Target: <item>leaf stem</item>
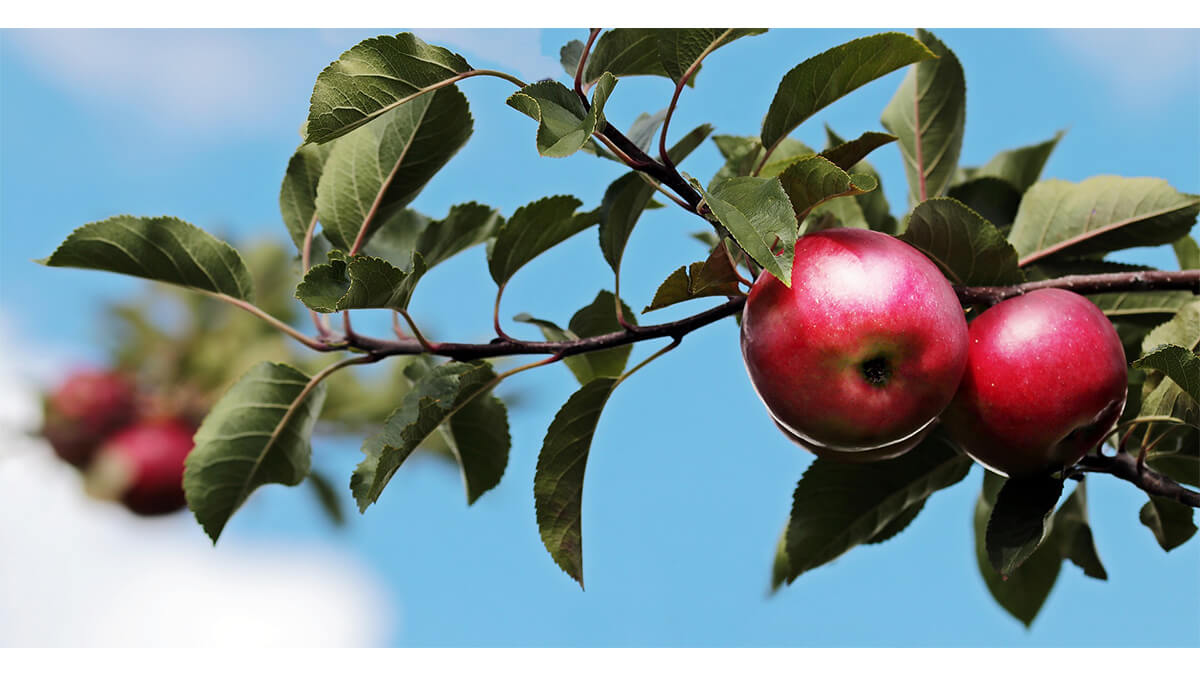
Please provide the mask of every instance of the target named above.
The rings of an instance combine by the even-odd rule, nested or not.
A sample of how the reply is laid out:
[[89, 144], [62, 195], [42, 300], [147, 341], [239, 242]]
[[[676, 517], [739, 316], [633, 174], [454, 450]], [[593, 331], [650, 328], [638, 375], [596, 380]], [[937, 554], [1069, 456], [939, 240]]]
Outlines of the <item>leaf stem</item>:
[[264, 310], [249, 302], [221, 293], [217, 293], [200, 289], [194, 289], [200, 292], [223, 301], [240, 308], [258, 317], [282, 332], [313, 350], [325, 352], [343, 349], [344, 345], [329, 343], [314, 339], [306, 335], [279, 319], [271, 315]]
[[679, 175], [677, 170], [669, 155], [666, 143], [669, 125], [673, 116], [677, 103], [683, 89], [699, 67], [704, 58], [722, 44], [724, 40], [734, 29], [730, 28], [715, 40], [713, 40], [688, 68], [677, 82], [662, 125], [659, 142], [660, 160], [667, 171], [675, 176]]
[[574, 87], [577, 94], [583, 103], [586, 109], [590, 109], [590, 105], [583, 87], [583, 74], [585, 69], [585, 65], [594, 41], [601, 31], [601, 28], [590, 29], [589, 37], [581, 54], [577, 67], [574, 80]]
[[[301, 251], [302, 263], [302, 275], [307, 274], [311, 266], [311, 250], [318, 218], [315, 210], [306, 231]], [[308, 309], [310, 316], [321, 339], [327, 341], [332, 337], [329, 325], [326, 319], [313, 310]]]

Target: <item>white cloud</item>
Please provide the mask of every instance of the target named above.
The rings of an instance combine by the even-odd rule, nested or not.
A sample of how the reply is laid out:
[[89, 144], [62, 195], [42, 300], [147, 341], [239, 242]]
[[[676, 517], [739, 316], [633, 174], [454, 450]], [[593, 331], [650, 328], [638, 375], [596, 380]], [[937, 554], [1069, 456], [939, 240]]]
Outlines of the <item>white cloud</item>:
[[393, 621], [383, 589], [361, 562], [331, 547], [273, 541], [224, 540], [216, 548], [208, 544], [187, 512], [165, 518], [141, 519], [118, 506], [94, 501], [83, 493], [78, 472], [54, 458], [48, 446], [28, 433], [38, 426], [40, 412], [32, 384], [14, 372], [13, 364], [21, 359], [6, 350], [0, 358], [0, 515], [0, 646], [378, 646], [388, 639]]
[[10, 32], [6, 37], [24, 54], [26, 63], [43, 77], [73, 95], [153, 127], [190, 133], [255, 131], [275, 126], [288, 85], [294, 80], [287, 68], [287, 52], [279, 53], [280, 43], [261, 33], [187, 30], [41, 30]]
[[1181, 93], [1194, 90], [1200, 56], [1200, 31], [1192, 30], [1140, 29], [1055, 29], [1052, 34], [1064, 48], [1082, 63], [1091, 67], [1096, 74], [1110, 83], [1114, 101], [1126, 107], [1153, 108]]

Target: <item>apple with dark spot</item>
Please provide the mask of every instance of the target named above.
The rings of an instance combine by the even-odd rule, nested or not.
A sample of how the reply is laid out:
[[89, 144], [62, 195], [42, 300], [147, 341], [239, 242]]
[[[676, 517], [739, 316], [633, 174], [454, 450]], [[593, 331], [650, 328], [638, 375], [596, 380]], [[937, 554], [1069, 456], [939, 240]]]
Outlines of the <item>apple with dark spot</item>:
[[1109, 434], [1124, 410], [1127, 390], [1127, 368], [1120, 336], [1100, 309], [1081, 295], [1061, 289], [1041, 289], [997, 303], [972, 321], [969, 328], [970, 344], [967, 366], [956, 397], [941, 418], [952, 437], [974, 459], [999, 474], [1018, 477], [1038, 475], [1072, 466]]
[[854, 229], [832, 229], [806, 235], [797, 240], [789, 288], [771, 274], [761, 273], [750, 292], [743, 313], [741, 345], [750, 380], [771, 415], [791, 439], [824, 457], [865, 460], [895, 457], [914, 446], [953, 397], [967, 360], [967, 325], [956, 293], [933, 262], [908, 244], [883, 233]]

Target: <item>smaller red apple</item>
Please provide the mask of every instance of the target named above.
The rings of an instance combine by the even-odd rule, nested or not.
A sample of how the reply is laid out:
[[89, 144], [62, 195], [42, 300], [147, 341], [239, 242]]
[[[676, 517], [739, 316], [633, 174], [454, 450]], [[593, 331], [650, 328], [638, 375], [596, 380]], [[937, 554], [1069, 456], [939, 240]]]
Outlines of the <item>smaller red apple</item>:
[[127, 377], [119, 372], [99, 370], [79, 370], [70, 374], [60, 387], [46, 398], [42, 433], [59, 457], [78, 468], [86, 466], [105, 437], [130, 423], [137, 414], [135, 386]]
[[1078, 294], [1059, 289], [1042, 289], [998, 303], [970, 323], [967, 367], [955, 397], [941, 417], [946, 428], [963, 449], [981, 464], [1003, 475], [1022, 477], [1050, 472], [1072, 466], [1109, 434], [1124, 409], [1127, 387], [1127, 368], [1121, 340], [1110, 321], [1097, 306]]
[[141, 421], [120, 431], [107, 440], [101, 447], [86, 474], [85, 483], [88, 493], [99, 498], [119, 500], [135, 513], [142, 515], [159, 515], [176, 511], [187, 505], [183, 488], [184, 460], [193, 448], [194, 427], [177, 419], [165, 418]]

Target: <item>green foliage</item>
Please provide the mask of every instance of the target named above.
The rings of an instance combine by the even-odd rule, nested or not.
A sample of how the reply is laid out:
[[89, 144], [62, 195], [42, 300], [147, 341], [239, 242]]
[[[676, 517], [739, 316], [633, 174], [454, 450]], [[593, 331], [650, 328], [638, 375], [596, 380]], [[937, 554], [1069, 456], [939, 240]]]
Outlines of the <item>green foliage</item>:
[[[490, 364], [483, 362], [447, 362], [423, 373], [395, 411], [391, 414], [379, 432], [364, 441], [362, 451], [365, 457], [351, 476], [351, 489], [362, 513], [378, 500], [387, 484], [403, 463], [421, 443], [441, 425], [469, 404], [475, 397], [485, 395], [498, 381]], [[502, 407], [472, 417], [468, 424], [472, 434], [503, 443], [500, 447], [480, 448], [507, 457], [508, 445], [507, 419]], [[468, 479], [468, 492], [477, 497], [486, 487], [473, 488]], [[486, 430], [480, 426], [489, 423], [494, 426]], [[503, 471], [503, 463], [491, 462], [494, 467], [497, 463]], [[419, 371], [406, 371], [415, 376]]]
[[191, 224], [172, 217], [145, 218], [123, 215], [85, 225], [73, 231], [51, 256], [38, 262], [51, 267], [71, 267], [108, 271], [158, 281], [247, 301], [253, 301], [253, 285], [250, 273], [236, 249]]
[[186, 460], [183, 484], [189, 506], [208, 535], [215, 543], [231, 516], [256, 488], [268, 483], [296, 486], [308, 475], [311, 462], [310, 437], [325, 396], [322, 385], [288, 365], [263, 362], [249, 370], [214, 406], [195, 436], [195, 447]]
[[783, 77], [763, 123], [761, 138], [767, 148], [773, 147], [806, 119], [838, 99], [865, 84], [907, 65], [933, 57], [935, 53], [912, 37], [899, 33], [883, 33], [854, 40], [826, 51], [803, 62], [792, 69]]
[[[693, 185], [702, 195], [712, 213], [733, 237], [745, 252], [766, 271], [772, 274], [790, 288], [791, 270], [797, 233], [797, 220], [780, 180], [772, 178], [738, 177], [719, 183], [710, 194], [693, 181]], [[778, 256], [772, 249], [777, 245], [783, 248]]]
[[1178, 345], [1171, 344], [1158, 347], [1133, 363], [1134, 368], [1153, 369], [1162, 372], [1196, 402], [1200, 402], [1200, 358], [1187, 349]]
[[985, 541], [988, 560], [992, 567], [1003, 576], [1009, 575], [1023, 563], [1042, 543], [1049, 532], [1047, 523], [1063, 491], [1063, 480], [1047, 476], [1028, 478], [1009, 478], [998, 492], [987, 526]]
[[1198, 530], [1193, 521], [1193, 508], [1169, 499], [1151, 495], [1149, 500], [1140, 510], [1139, 519], [1153, 534], [1164, 551], [1169, 551], [1188, 541]]
[[[605, 31], [595, 40], [584, 71], [583, 84], [589, 87], [598, 81], [606, 71], [618, 77], [645, 75], [670, 77], [664, 66], [659, 50], [660, 37], [666, 32], [662, 29], [628, 28], [618, 28]], [[581, 41], [573, 41], [561, 49], [560, 56], [566, 74], [573, 80], [584, 45]], [[694, 78], [688, 83], [694, 86]]]
[[725, 243], [715, 246], [706, 260], [678, 268], [659, 286], [651, 302], [643, 311], [647, 312], [695, 298], [719, 296], [733, 296], [742, 294], [739, 285], [739, 277], [731, 261]]
[[[596, 336], [622, 330], [615, 311], [616, 297], [608, 291], [600, 291], [592, 303], [582, 308], [573, 315], [565, 331], [550, 321], [533, 318], [526, 314], [517, 315], [514, 320], [538, 325], [547, 341], [563, 341]], [[618, 347], [566, 357], [562, 359], [582, 386], [599, 377], [615, 378], [623, 372], [632, 351], [632, 344]], [[622, 302], [622, 314], [627, 323], [636, 325], [635, 317], [629, 307]]]
[[778, 180], [791, 203], [796, 219], [803, 227], [811, 211], [822, 204], [839, 197], [849, 197], [874, 190], [878, 185], [874, 178], [867, 175], [851, 175], [847, 173], [830, 160], [818, 155], [801, 158], [794, 162], [779, 174]]
[[593, 133], [604, 125], [603, 107], [617, 80], [611, 73], [605, 73], [599, 80], [592, 95], [591, 105], [586, 107], [574, 91], [555, 81], [542, 81], [528, 85], [507, 99], [508, 105], [532, 118], [539, 123], [536, 139], [539, 154], [548, 157], [566, 157], [583, 148]]
[[473, 123], [466, 98], [452, 85], [394, 107], [376, 121], [339, 140], [330, 153], [317, 186], [316, 209], [325, 237], [337, 248], [350, 251], [360, 236], [365, 243], [391, 215], [411, 203], [424, 187], [467, 141], [472, 133]]
[[[608, 187], [602, 200], [599, 215], [599, 237], [601, 250], [606, 260], [615, 273], [619, 273], [621, 260], [629, 238], [642, 212], [647, 208], [655, 191], [654, 187], [640, 172], [632, 171], [621, 176]], [[677, 164], [683, 160], [705, 140], [712, 131], [711, 125], [701, 125], [687, 134], [668, 150], [668, 154], [673, 162]]]
[[943, 195], [954, 177], [964, 133], [966, 100], [965, 78], [958, 57], [930, 32], [918, 29], [917, 38], [938, 58], [919, 62], [911, 68], [896, 93], [883, 112], [882, 123], [888, 131], [898, 137], [908, 179], [910, 205]]
[[470, 70], [471, 66], [459, 55], [440, 47], [428, 45], [409, 32], [392, 36], [381, 36], [365, 40], [344, 53], [318, 76], [312, 95], [305, 134], [307, 143], [323, 143], [343, 135], [390, 111], [421, 90]]
[[953, 283], [960, 285], [985, 286], [1016, 284], [1024, 281], [1024, 277], [1017, 265], [1017, 253], [992, 224], [960, 202], [949, 198], [937, 198], [923, 202], [917, 206], [906, 220], [906, 227], [900, 238], [924, 253], [936, 263]]
[[959, 482], [967, 475], [973, 463], [936, 432], [907, 453], [894, 459], [859, 465], [817, 458], [808, 468], [795, 489], [790, 520], [786, 532], [786, 555], [789, 572], [785, 576], [789, 583], [801, 574], [831, 561], [857, 545], [875, 540], [888, 530], [893, 522], [937, 491]]
[[842, 142], [824, 150], [820, 154], [839, 168], [848, 172], [874, 150], [897, 140], [897, 137], [887, 134], [876, 132], [866, 132], [856, 139], [846, 142]]
[[582, 532], [581, 513], [584, 473], [592, 439], [603, 407], [620, 380], [603, 376], [590, 381], [572, 395], [559, 411], [548, 429], [538, 459], [534, 482], [536, 517], [542, 541], [556, 563], [583, 587]]
[[1187, 234], [1200, 210], [1200, 197], [1178, 192], [1161, 179], [1096, 176], [1077, 183], [1050, 179], [1034, 184], [1024, 195], [1008, 238], [1020, 255], [1022, 265], [1053, 256], [1082, 256], [1138, 246], [1170, 244]]
[[302, 250], [307, 231], [315, 224], [317, 188], [327, 160], [335, 144], [327, 143], [324, 144], [306, 144], [299, 147], [289, 161], [281, 187], [279, 199], [281, 213], [286, 227], [291, 238], [298, 250]]
[[519, 208], [508, 221], [501, 225], [489, 246], [488, 255], [489, 270], [496, 283], [502, 286], [524, 265], [545, 251], [598, 222], [598, 214], [594, 212], [575, 213], [582, 203], [572, 196], [555, 196], [541, 199]]
[[681, 28], [683, 29], [662, 29], [658, 31], [658, 46], [661, 63], [668, 76], [677, 83], [683, 78], [684, 74], [709, 53], [740, 38], [765, 33], [767, 29]]
[[413, 269], [406, 273], [383, 259], [357, 255], [347, 260], [334, 252], [329, 263], [312, 267], [297, 289], [296, 297], [312, 310], [325, 313], [374, 308], [406, 310], [415, 284], [426, 270], [422, 257], [418, 254], [414, 256]]
[[1010, 185], [1020, 194], [1028, 190], [1038, 179], [1050, 155], [1066, 132], [1061, 130], [1050, 140], [1037, 144], [1000, 152], [981, 167], [960, 169], [961, 183], [986, 178], [1001, 180]]

